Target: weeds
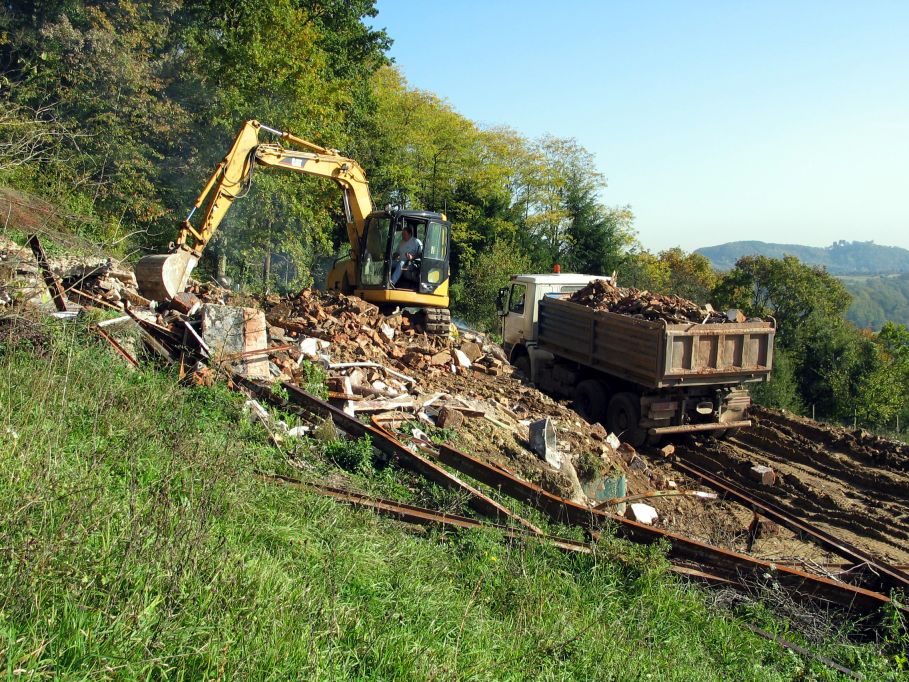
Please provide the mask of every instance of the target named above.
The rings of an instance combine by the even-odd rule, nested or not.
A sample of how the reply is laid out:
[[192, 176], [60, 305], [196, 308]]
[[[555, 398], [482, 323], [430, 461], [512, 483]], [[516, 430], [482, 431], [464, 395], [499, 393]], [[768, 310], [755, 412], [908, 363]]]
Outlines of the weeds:
[[340, 467], [353, 473], [366, 474], [373, 471], [373, 449], [369, 436], [365, 435], [358, 439], [350, 439], [342, 438], [326, 442], [325, 447], [325, 456]]

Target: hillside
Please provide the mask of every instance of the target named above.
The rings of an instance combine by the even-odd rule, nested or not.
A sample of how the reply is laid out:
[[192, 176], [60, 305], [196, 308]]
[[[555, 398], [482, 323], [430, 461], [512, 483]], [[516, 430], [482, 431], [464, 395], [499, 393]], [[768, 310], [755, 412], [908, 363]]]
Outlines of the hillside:
[[816, 247], [794, 244], [767, 243], [760, 241], [740, 241], [700, 248], [695, 251], [708, 258], [716, 269], [723, 271], [730, 270], [741, 256], [760, 255], [772, 258], [781, 258], [786, 255], [793, 255], [806, 264], [824, 266], [832, 275], [870, 275], [893, 274], [909, 272], [909, 250], [898, 247], [879, 245], [871, 241], [865, 242], [840, 240], [827, 247]]
[[869, 328], [878, 331], [887, 320], [900, 324], [909, 325], [909, 272], [895, 277], [843, 278], [843, 282], [853, 297], [853, 301], [846, 315], [847, 319], [860, 327]]

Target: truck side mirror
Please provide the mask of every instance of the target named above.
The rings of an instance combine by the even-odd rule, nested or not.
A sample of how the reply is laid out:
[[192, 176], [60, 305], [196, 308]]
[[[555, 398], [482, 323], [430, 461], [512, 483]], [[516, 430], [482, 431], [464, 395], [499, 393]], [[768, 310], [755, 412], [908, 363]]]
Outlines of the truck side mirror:
[[496, 306], [497, 314], [501, 317], [506, 316], [505, 306], [505, 302], [508, 289], [507, 287], [504, 287], [499, 290], [496, 300]]

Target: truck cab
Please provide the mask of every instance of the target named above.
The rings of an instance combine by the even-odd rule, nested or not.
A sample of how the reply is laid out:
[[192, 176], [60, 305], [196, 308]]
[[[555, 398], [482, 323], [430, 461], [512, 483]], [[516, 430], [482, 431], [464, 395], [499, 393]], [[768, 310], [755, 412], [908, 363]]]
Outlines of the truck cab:
[[537, 348], [537, 328], [539, 309], [539, 301], [545, 296], [555, 296], [574, 293], [596, 279], [612, 280], [608, 277], [569, 273], [551, 273], [549, 274], [525, 274], [513, 276], [509, 285], [500, 290], [497, 301], [497, 308], [502, 324], [501, 332], [503, 340], [503, 346], [511, 363], [523, 371], [527, 378], [533, 380], [533, 369], [538, 358], [551, 359], [551, 355]]

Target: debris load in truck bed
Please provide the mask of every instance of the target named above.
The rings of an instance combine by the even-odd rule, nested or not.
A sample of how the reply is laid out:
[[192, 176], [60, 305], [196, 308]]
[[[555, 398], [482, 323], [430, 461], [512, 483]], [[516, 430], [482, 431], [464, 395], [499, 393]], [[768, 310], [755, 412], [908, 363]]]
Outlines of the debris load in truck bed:
[[591, 282], [571, 296], [570, 300], [600, 311], [607, 311], [654, 321], [663, 320], [669, 323], [720, 323], [744, 321], [744, 317], [735, 316], [731, 319], [727, 314], [717, 312], [709, 307], [702, 307], [691, 301], [674, 295], [663, 295], [633, 288], [616, 287], [607, 280], [599, 279]]

